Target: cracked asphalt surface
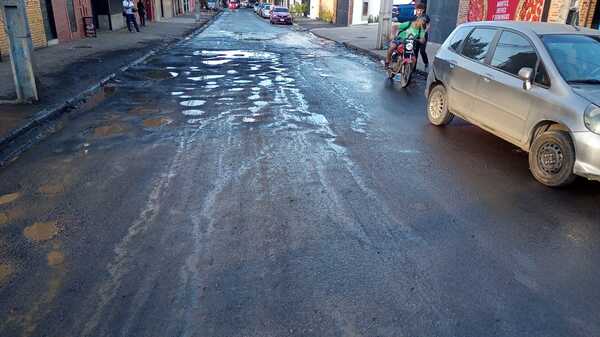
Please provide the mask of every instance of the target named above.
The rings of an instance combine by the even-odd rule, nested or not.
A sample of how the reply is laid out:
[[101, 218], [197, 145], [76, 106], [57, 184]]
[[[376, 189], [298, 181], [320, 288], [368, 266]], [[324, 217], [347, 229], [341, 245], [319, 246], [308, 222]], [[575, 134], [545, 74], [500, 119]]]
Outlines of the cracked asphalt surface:
[[247, 10], [227, 12], [203, 32], [155, 56], [118, 77], [90, 110], [75, 116], [57, 132], [0, 171], [0, 336], [261, 336], [412, 336], [600, 336], [600, 207], [600, 184], [580, 180], [570, 189], [548, 189], [535, 182], [528, 172], [526, 153], [460, 120], [441, 130], [426, 123], [422, 77], [406, 90], [388, 83], [378, 64], [328, 41], [282, 26], [273, 27]]

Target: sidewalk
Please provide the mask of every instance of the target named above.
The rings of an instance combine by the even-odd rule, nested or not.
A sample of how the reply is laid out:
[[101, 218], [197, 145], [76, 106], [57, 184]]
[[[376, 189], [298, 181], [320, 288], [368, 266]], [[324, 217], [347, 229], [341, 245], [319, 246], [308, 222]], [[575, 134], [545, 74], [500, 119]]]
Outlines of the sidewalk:
[[[377, 24], [372, 24], [356, 25], [344, 27], [338, 27], [321, 21], [304, 19], [296, 20], [296, 24], [302, 28], [311, 32], [319, 37], [338, 42], [344, 44], [346, 47], [360, 51], [378, 59], [384, 60], [386, 51], [375, 49], [378, 28]], [[439, 44], [428, 41], [427, 48], [427, 53], [431, 61], [439, 48]], [[422, 60], [419, 58], [417, 69], [424, 72]]]
[[[40, 101], [34, 104], [0, 104], [0, 148], [15, 137], [17, 133], [34, 123], [40, 116], [57, 109], [71, 99], [92, 87], [121, 68], [142, 57], [151, 51], [185, 37], [208, 22], [217, 13], [213, 12], [202, 12], [200, 20], [197, 24], [192, 16], [176, 17], [160, 22], [151, 22], [145, 27], [140, 27], [141, 33], [131, 33], [126, 29], [110, 32], [98, 32], [98, 38], [88, 38], [35, 50], [34, 60], [39, 80], [38, 88]], [[11, 100], [16, 99], [10, 60], [5, 59], [0, 65], [0, 100]]]

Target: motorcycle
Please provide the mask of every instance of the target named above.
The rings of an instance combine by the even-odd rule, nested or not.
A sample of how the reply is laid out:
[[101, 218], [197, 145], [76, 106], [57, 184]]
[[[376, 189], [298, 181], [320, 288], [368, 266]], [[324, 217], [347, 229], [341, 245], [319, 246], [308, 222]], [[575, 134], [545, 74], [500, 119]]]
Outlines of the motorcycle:
[[397, 74], [401, 76], [400, 83], [403, 88], [408, 86], [412, 77], [416, 60], [415, 49], [416, 45], [414, 37], [411, 34], [404, 42], [399, 44], [393, 52], [391, 62], [387, 70], [390, 81], [393, 81]]

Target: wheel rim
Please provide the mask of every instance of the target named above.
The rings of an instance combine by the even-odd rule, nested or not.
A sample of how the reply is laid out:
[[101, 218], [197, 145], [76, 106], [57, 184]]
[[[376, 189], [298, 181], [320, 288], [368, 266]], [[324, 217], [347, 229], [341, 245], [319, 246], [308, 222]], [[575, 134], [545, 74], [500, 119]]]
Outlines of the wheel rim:
[[538, 163], [540, 168], [545, 174], [550, 175], [554, 175], [560, 172], [564, 166], [565, 160], [563, 152], [561, 147], [559, 144], [552, 142], [547, 142], [540, 147], [538, 151]]
[[445, 97], [441, 91], [437, 90], [432, 93], [432, 94], [429, 101], [429, 113], [432, 118], [436, 120], [437, 120], [442, 117], [445, 110]]

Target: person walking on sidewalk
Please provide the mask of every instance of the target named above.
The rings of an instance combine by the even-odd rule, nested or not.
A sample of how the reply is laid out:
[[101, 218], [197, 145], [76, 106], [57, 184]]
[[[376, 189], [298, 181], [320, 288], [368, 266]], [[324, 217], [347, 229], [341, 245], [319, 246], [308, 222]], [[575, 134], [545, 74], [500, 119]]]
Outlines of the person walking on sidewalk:
[[146, 18], [145, 19], [146, 14], [145, 7], [143, 0], [138, 0], [137, 4], [137, 8], [141, 26], [145, 26]]
[[425, 25], [424, 30], [425, 28], [425, 35], [424, 42], [418, 41], [416, 47], [417, 47], [416, 52], [417, 60], [420, 53], [424, 65], [425, 71], [427, 73], [429, 65], [429, 61], [426, 49], [427, 48], [428, 34], [430, 26], [430, 17], [426, 13], [426, 5], [422, 2], [418, 4], [417, 3], [415, 12], [416, 16], [415, 20], [420, 18], [424, 21]]
[[131, 23], [135, 28], [138, 33], [140, 31], [134, 13], [135, 9], [133, 0], [124, 0], [123, 3], [123, 14], [125, 15], [126, 19], [127, 25], [129, 32], [133, 32], [132, 31]]

